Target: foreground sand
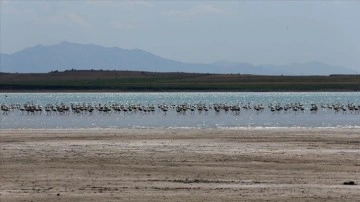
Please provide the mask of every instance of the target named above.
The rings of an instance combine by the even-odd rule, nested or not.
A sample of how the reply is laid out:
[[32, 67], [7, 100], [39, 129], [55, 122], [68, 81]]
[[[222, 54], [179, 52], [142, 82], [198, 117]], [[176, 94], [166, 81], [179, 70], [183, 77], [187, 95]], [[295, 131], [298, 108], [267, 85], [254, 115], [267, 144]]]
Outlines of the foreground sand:
[[0, 130], [0, 201], [253, 201], [265, 200], [274, 201], [356, 201], [360, 199], [360, 185], [343, 185], [343, 182], [353, 180], [360, 184], [360, 129], [278, 129], [266, 130], [262, 129], [222, 130], [150, 129], [121, 129], [119, 130]]

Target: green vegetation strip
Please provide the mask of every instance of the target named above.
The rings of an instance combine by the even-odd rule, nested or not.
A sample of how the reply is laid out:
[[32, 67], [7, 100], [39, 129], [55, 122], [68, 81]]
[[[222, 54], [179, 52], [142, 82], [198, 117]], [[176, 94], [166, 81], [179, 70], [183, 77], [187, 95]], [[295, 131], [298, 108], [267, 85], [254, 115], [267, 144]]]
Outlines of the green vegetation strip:
[[65, 72], [41, 74], [8, 74], [0, 73], [0, 90], [36, 90], [34, 91], [49, 90], [57, 91], [66, 90], [94, 90], [99, 91], [103, 90], [118, 91], [360, 91], [360, 75], [354, 75], [318, 76], [262, 76], [234, 74], [201, 74], [179, 73], [154, 73], [150, 72], [104, 71], [74, 71], [70, 72]]

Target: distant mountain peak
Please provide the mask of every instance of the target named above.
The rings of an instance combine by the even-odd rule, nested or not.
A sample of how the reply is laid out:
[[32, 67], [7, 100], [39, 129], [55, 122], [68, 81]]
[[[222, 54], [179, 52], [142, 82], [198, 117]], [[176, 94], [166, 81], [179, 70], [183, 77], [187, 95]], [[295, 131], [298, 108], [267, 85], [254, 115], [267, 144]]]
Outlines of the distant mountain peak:
[[60, 43], [49, 45], [45, 45], [39, 44], [35, 46], [27, 48], [12, 54], [1, 54], [0, 67], [0, 72], [48, 72], [56, 70], [61, 71], [69, 69], [97, 69], [120, 70], [148, 71], [159, 72], [170, 72], [225, 73], [255, 74], [260, 75], [318, 75], [341, 74], [353, 74], [357, 73], [356, 71], [341, 67], [329, 65], [318, 61], [314, 61], [277, 66], [273, 65], [254, 65], [249, 63], [245, 63], [224, 61], [219, 61], [209, 64], [200, 64], [186, 63], [164, 58], [140, 49], [124, 49], [117, 47], [106, 47], [94, 44], [83, 44], [66, 41], [61, 41]]
[[47, 47], [52, 46], [61, 46], [76, 45], [86, 45], [84, 44], [78, 44], [67, 41], [62, 41], [60, 42], [55, 44], [49, 45], [47, 45]]

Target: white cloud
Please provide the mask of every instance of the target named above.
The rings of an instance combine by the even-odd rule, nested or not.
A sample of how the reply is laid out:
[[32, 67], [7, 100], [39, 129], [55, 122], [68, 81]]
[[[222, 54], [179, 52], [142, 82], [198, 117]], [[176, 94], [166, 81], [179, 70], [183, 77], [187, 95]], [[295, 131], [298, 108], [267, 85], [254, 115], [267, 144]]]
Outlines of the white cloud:
[[79, 14], [74, 12], [66, 12], [64, 13], [58, 13], [50, 16], [42, 17], [38, 16], [37, 14], [31, 13], [32, 14], [27, 16], [34, 22], [39, 24], [48, 25], [60, 25], [75, 26], [86, 27], [90, 27], [90, 23], [84, 18]]
[[10, 17], [14, 17], [28, 21], [33, 23], [42, 24], [44, 20], [41, 19], [37, 12], [34, 11], [29, 9], [29, 10], [18, 8], [9, 4], [10, 5], [4, 6], [3, 7], [1, 11], [3, 12], [0, 14], [4, 14], [6, 16]]
[[130, 0], [122, 0], [118, 1], [110, 0], [95, 0], [97, 1], [92, 0], [90, 1], [85, 1], [87, 5], [88, 5], [99, 8], [112, 8], [128, 10], [133, 10], [139, 8], [144, 8], [152, 6], [154, 4], [152, 4], [148, 1]]
[[199, 5], [190, 9], [184, 10], [172, 10], [166, 11], [162, 13], [163, 15], [172, 16], [193, 16], [214, 14], [217, 15], [225, 14], [227, 13], [226, 10], [219, 8], [216, 7], [212, 5], [206, 4], [202, 4], [204, 5]]
[[131, 24], [128, 24], [118, 20], [119, 21], [114, 21], [110, 23], [112, 28], [120, 30], [130, 30], [135, 29], [135, 26]]
[[148, 7], [152, 5], [152, 4], [147, 1], [129, 1], [127, 2], [126, 2], [129, 7]]
[[[10, 5], [9, 6], [8, 3], [7, 2], [0, 2], [1, 5], [0, 9], [1, 7], [1, 13], [7, 15], [11, 16], [12, 15], [18, 15], [22, 12], [20, 10]], [[5, 3], [6, 3], [7, 3], [6, 5]]]
[[73, 12], [60, 13], [48, 16], [41, 16], [37, 13], [33, 11], [29, 10], [30, 11], [19, 11], [21, 10], [11, 8], [7, 10], [6, 15], [14, 16], [19, 17], [27, 21], [29, 21], [36, 24], [49, 25], [64, 25], [73, 26], [88, 27], [91, 25], [90, 24], [87, 20], [77, 13]]
[[7, 2], [1, 2], [1, 13], [9, 17], [15, 17], [21, 20], [26, 22], [30, 22], [34, 24], [47, 25], [65, 25], [72, 26], [89, 27], [90, 23], [83, 17], [79, 13], [75, 12], [62, 12], [60, 9], [56, 12], [51, 12], [51, 6], [45, 2], [41, 4], [37, 4], [31, 7], [27, 7], [21, 4], [11, 4]]
[[77, 13], [71, 12], [73, 13], [67, 13], [66, 16], [70, 21], [72, 24], [77, 25], [84, 27], [89, 27], [90, 25], [90, 23]]

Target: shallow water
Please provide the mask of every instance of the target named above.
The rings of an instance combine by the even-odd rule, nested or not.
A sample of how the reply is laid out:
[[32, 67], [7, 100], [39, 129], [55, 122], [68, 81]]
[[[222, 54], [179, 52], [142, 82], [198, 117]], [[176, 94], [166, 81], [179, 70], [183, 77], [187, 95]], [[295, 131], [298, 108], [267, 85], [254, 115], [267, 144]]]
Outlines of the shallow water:
[[[33, 115], [16, 110], [7, 114], [0, 113], [0, 129], [24, 129], [31, 128], [35, 129], [78, 128], [235, 128], [242, 127], [249, 128], [265, 127], [269, 128], [286, 127], [336, 127], [345, 128], [360, 127], [360, 117], [359, 113], [347, 111], [346, 113], [325, 109], [321, 109], [320, 105], [325, 104], [333, 104], [338, 103], [345, 105], [352, 103], [357, 106], [360, 105], [360, 93], [356, 92], [349, 92], [277, 93], [216, 93], [212, 92], [210, 93], [0, 93], [0, 104], [18, 104], [22, 105], [26, 103], [38, 104], [44, 106], [49, 103], [53, 104], [90, 103], [94, 105], [103, 104], [101, 105], [116, 103], [127, 105], [131, 104], [152, 105], [166, 104], [169, 106], [173, 104], [204, 104], [208, 105], [224, 103], [235, 105], [251, 104], [251, 106], [261, 104], [265, 107], [264, 111], [258, 112], [252, 109], [249, 110], [241, 109], [240, 115], [235, 115], [230, 112], [221, 111], [219, 114], [212, 110], [207, 113], [203, 112], [199, 114], [196, 110], [193, 114], [189, 111], [185, 114], [179, 114], [174, 110], [170, 110], [165, 114], [156, 108], [154, 113], [144, 113], [139, 111], [130, 113], [118, 113], [112, 112], [107, 114], [96, 112], [89, 114], [83, 114], [79, 115], [71, 113], [62, 115], [54, 113], [50, 115], [45, 113]], [[270, 104], [280, 104], [282, 105], [301, 102], [305, 108], [304, 112], [295, 112], [293, 111], [274, 113], [269, 110], [267, 106]], [[312, 103], [319, 105], [318, 113], [311, 113], [309, 109]]]

